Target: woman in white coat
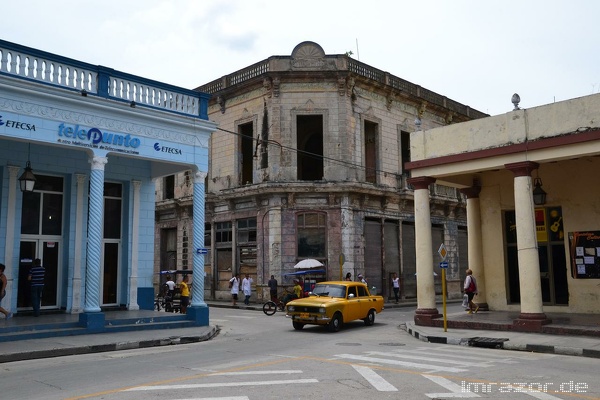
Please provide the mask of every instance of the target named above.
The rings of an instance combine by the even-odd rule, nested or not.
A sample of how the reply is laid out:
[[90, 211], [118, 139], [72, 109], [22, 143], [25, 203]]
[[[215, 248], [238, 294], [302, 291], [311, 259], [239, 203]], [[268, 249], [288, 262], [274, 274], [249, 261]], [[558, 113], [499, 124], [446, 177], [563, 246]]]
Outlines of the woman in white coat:
[[232, 295], [233, 305], [234, 306], [236, 306], [238, 298], [238, 296], [240, 285], [239, 274], [237, 274], [231, 278], [229, 282], [230, 291]]
[[249, 277], [249, 274], [246, 274], [244, 279], [242, 281], [242, 290], [245, 296], [244, 304], [249, 305], [249, 300], [251, 296], [251, 286], [253, 282], [252, 278]]

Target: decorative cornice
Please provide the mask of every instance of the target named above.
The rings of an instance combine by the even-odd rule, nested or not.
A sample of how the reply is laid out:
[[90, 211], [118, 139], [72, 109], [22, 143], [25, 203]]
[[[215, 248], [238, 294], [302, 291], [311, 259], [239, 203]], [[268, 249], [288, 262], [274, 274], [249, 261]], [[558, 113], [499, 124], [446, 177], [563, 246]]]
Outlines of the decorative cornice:
[[525, 162], [520, 162], [508, 164], [505, 164], [505, 168], [512, 172], [516, 178], [517, 177], [527, 176], [531, 176], [531, 172], [539, 168], [539, 164], [535, 162], [529, 161], [523, 161]]

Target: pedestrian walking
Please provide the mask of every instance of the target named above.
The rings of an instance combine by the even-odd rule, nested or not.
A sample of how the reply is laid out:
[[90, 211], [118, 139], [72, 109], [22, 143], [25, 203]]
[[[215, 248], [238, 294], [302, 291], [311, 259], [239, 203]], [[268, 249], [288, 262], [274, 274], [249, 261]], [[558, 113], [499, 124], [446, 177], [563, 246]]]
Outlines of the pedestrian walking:
[[249, 300], [251, 296], [251, 286], [253, 282], [252, 278], [248, 275], [250, 274], [245, 274], [245, 278], [242, 281], [242, 290], [245, 296], [244, 303], [244, 304], [249, 305], [250, 301]]
[[236, 306], [237, 303], [240, 286], [239, 274], [235, 274], [229, 281], [229, 285], [231, 294], [232, 294], [232, 298], [233, 306]]
[[472, 312], [477, 313], [479, 306], [473, 302], [474, 296], [478, 294], [476, 279], [472, 275], [472, 270], [467, 268], [466, 272], [466, 276], [464, 284], [464, 291], [468, 296], [468, 303], [469, 307], [467, 311], [470, 315]]
[[358, 281], [361, 282], [365, 284], [367, 284], [367, 280], [366, 279], [363, 275], [359, 273], [357, 277]]
[[394, 296], [395, 296], [395, 303], [398, 304], [399, 302], [399, 297], [400, 285], [399, 278], [396, 272], [395, 274], [394, 272], [392, 280]]
[[[5, 297], [6, 293], [7, 279], [4, 273], [6, 268], [4, 264], [0, 264], [0, 303], [1, 305], [1, 300]], [[2, 307], [0, 305], [0, 312], [4, 314], [6, 319], [8, 319], [12, 318], [13, 314]]]
[[28, 280], [30, 281], [31, 289], [31, 297], [33, 312], [34, 317], [38, 317], [40, 314], [41, 303], [44, 284], [45, 274], [45, 268], [43, 267], [39, 258], [35, 258], [33, 267], [29, 270]]
[[345, 277], [345, 280], [348, 281], [352, 281], [352, 274], [349, 272], [348, 272]]

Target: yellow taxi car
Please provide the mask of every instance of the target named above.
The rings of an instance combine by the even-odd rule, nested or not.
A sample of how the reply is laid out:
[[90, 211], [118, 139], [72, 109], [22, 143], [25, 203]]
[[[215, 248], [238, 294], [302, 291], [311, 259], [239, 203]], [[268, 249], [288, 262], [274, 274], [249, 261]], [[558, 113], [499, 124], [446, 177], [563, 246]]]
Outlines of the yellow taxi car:
[[286, 317], [291, 318], [294, 329], [301, 330], [306, 324], [327, 326], [330, 332], [338, 332], [344, 323], [355, 320], [362, 319], [367, 326], [373, 325], [375, 320], [375, 314], [381, 312], [384, 308], [383, 296], [371, 295], [366, 284], [360, 282], [344, 281], [328, 281], [317, 283], [308, 297], [297, 299], [286, 304]]

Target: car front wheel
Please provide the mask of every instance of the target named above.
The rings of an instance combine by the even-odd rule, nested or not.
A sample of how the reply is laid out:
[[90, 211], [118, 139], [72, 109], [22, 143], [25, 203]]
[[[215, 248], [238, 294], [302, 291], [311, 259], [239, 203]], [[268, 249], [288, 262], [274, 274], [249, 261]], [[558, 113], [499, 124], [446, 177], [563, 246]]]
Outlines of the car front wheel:
[[370, 310], [367, 316], [363, 321], [364, 321], [365, 325], [370, 326], [374, 324], [375, 318], [375, 314], [374, 310]]
[[330, 332], [337, 332], [340, 330], [342, 323], [342, 319], [340, 314], [336, 313], [331, 320], [328, 325], [328, 328]]
[[304, 324], [302, 323], [298, 323], [300, 322], [293, 321], [293, 326], [295, 330], [302, 330], [304, 326]]

